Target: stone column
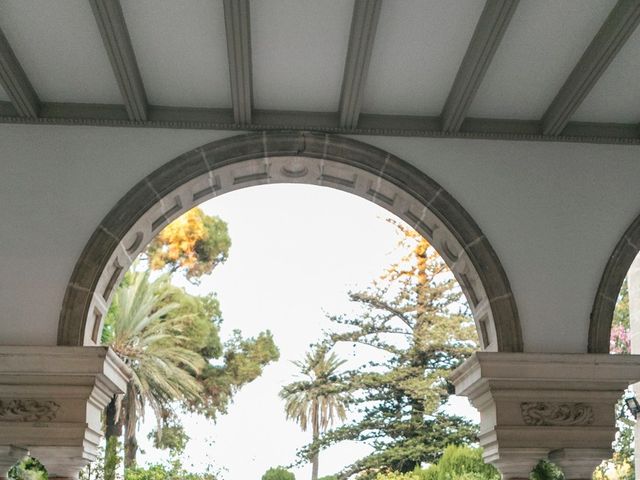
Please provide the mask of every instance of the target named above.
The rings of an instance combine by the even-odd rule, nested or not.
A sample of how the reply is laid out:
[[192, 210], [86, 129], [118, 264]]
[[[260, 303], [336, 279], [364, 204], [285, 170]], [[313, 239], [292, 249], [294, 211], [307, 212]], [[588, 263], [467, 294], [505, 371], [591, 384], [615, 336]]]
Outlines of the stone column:
[[76, 478], [81, 469], [96, 458], [99, 442], [102, 434], [101, 413], [113, 396], [125, 392], [129, 373], [126, 366], [108, 347], [14, 347], [0, 346], [0, 453], [17, 447], [28, 451], [46, 467], [50, 478]]
[[494, 464], [501, 472], [505, 480], [528, 479], [531, 470], [539, 460], [548, 458], [562, 468], [568, 480], [590, 480], [593, 470], [603, 460], [611, 456], [611, 447], [616, 431], [615, 405], [627, 386], [640, 378], [640, 355], [498, 353], [478, 352], [452, 373], [451, 380], [455, 385], [457, 394], [467, 396], [480, 413], [481, 419], [479, 441], [484, 450], [485, 461]]

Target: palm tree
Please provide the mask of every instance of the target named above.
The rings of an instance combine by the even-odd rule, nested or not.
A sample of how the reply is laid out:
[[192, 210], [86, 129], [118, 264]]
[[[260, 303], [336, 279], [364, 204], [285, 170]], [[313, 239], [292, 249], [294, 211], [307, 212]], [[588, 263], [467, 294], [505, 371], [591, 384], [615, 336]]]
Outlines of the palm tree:
[[285, 401], [285, 410], [287, 419], [292, 419], [298, 423], [303, 431], [307, 431], [310, 422], [312, 431], [313, 450], [312, 461], [312, 480], [318, 480], [319, 452], [315, 443], [318, 439], [321, 431], [325, 431], [337, 419], [346, 420], [346, 407], [348, 400], [348, 395], [340, 392], [330, 392], [327, 386], [335, 382], [335, 376], [338, 368], [347, 361], [341, 360], [333, 353], [327, 356], [327, 350], [321, 346], [312, 351], [307, 353], [303, 361], [292, 362], [300, 369], [300, 373], [308, 379], [285, 386], [279, 394]]
[[105, 323], [103, 339], [130, 368], [132, 373], [125, 396], [120, 399], [113, 399], [106, 409], [106, 429], [107, 451], [105, 455], [105, 480], [113, 479], [115, 471], [117, 438], [125, 429], [125, 467], [134, 466], [137, 449], [136, 426], [148, 403], [159, 422], [171, 402], [184, 400], [197, 401], [201, 393], [201, 386], [194, 377], [206, 365], [203, 357], [194, 350], [187, 348], [190, 339], [182, 335], [192, 318], [188, 315], [177, 315], [176, 310], [180, 304], [168, 302], [171, 289], [168, 275], [163, 275], [151, 283], [148, 272], [131, 272], [115, 294], [113, 302]]

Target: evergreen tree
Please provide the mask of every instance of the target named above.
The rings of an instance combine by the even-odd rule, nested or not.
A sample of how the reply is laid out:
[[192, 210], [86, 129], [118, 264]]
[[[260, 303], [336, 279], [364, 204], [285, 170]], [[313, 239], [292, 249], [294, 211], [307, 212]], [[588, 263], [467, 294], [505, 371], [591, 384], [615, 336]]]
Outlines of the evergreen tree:
[[358, 351], [378, 352], [376, 359], [361, 367], [344, 373], [326, 388], [328, 392], [345, 392], [350, 394], [349, 407], [357, 412], [356, 419], [325, 434], [318, 441], [299, 452], [302, 459], [307, 458], [317, 449], [345, 440], [364, 441], [374, 447], [374, 453], [357, 461], [341, 472], [342, 479], [359, 472], [361, 478], [374, 478], [380, 471], [411, 472], [423, 462], [435, 463], [448, 445], [468, 444], [476, 439], [476, 426], [464, 419], [442, 410], [452, 388], [447, 380], [449, 373], [477, 348], [477, 338], [472, 320], [462, 302], [462, 294], [454, 278], [438, 254], [417, 232], [398, 225], [402, 237], [401, 246], [407, 253], [400, 261], [388, 268], [384, 275], [367, 290], [350, 294], [351, 300], [361, 307], [361, 315], [330, 317], [337, 329], [327, 340], [328, 345], [352, 344]]

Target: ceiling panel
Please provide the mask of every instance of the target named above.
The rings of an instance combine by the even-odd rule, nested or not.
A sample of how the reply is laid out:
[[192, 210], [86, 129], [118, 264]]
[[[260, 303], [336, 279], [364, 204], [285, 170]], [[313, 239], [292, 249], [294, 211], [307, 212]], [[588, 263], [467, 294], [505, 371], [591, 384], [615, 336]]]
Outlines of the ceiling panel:
[[403, 0], [383, 3], [364, 96], [362, 111], [369, 113], [418, 115], [439, 115], [443, 107], [482, 10], [483, 2], [476, 0], [443, 1], [439, 0]]
[[254, 98], [256, 108], [316, 111], [337, 111], [338, 107], [344, 64], [346, 58], [353, 5], [353, 0], [251, 0], [251, 22]]
[[537, 0], [520, 2], [510, 24], [467, 115], [475, 117], [490, 117], [520, 119], [540, 119], [615, 4], [615, 0]]
[[181, 1], [169, 0], [122, 0], [122, 7], [149, 101], [153, 105], [200, 107], [231, 107], [231, 102], [223, 6], [222, 1], [200, 0]]
[[69, 0], [52, 2], [51, 0], [3, 0], [0, 4], [0, 25], [41, 100], [57, 102], [103, 103], [122, 103], [121, 96], [88, 1], [84, 0]]
[[638, 28], [622, 48], [571, 119], [579, 121], [588, 121], [622, 123], [640, 123], [640, 28]]
[[10, 101], [9, 96], [8, 96], [3, 88], [0, 88], [0, 101]]

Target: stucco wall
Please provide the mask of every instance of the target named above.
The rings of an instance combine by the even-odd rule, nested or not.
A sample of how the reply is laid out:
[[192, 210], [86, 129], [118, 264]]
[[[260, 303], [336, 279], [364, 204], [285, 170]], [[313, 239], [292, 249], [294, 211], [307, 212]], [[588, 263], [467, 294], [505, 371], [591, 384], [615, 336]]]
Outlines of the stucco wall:
[[[416, 165], [447, 189], [475, 219], [494, 247], [510, 279], [520, 313], [526, 350], [544, 352], [577, 352], [586, 350], [589, 314], [602, 270], [619, 237], [640, 210], [640, 167], [638, 147], [600, 145], [374, 137], [357, 137]], [[77, 127], [4, 126], [0, 132], [0, 344], [55, 344], [59, 312], [66, 285], [79, 253], [102, 218], [125, 192], [154, 169], [189, 149], [236, 133], [225, 132]]]

